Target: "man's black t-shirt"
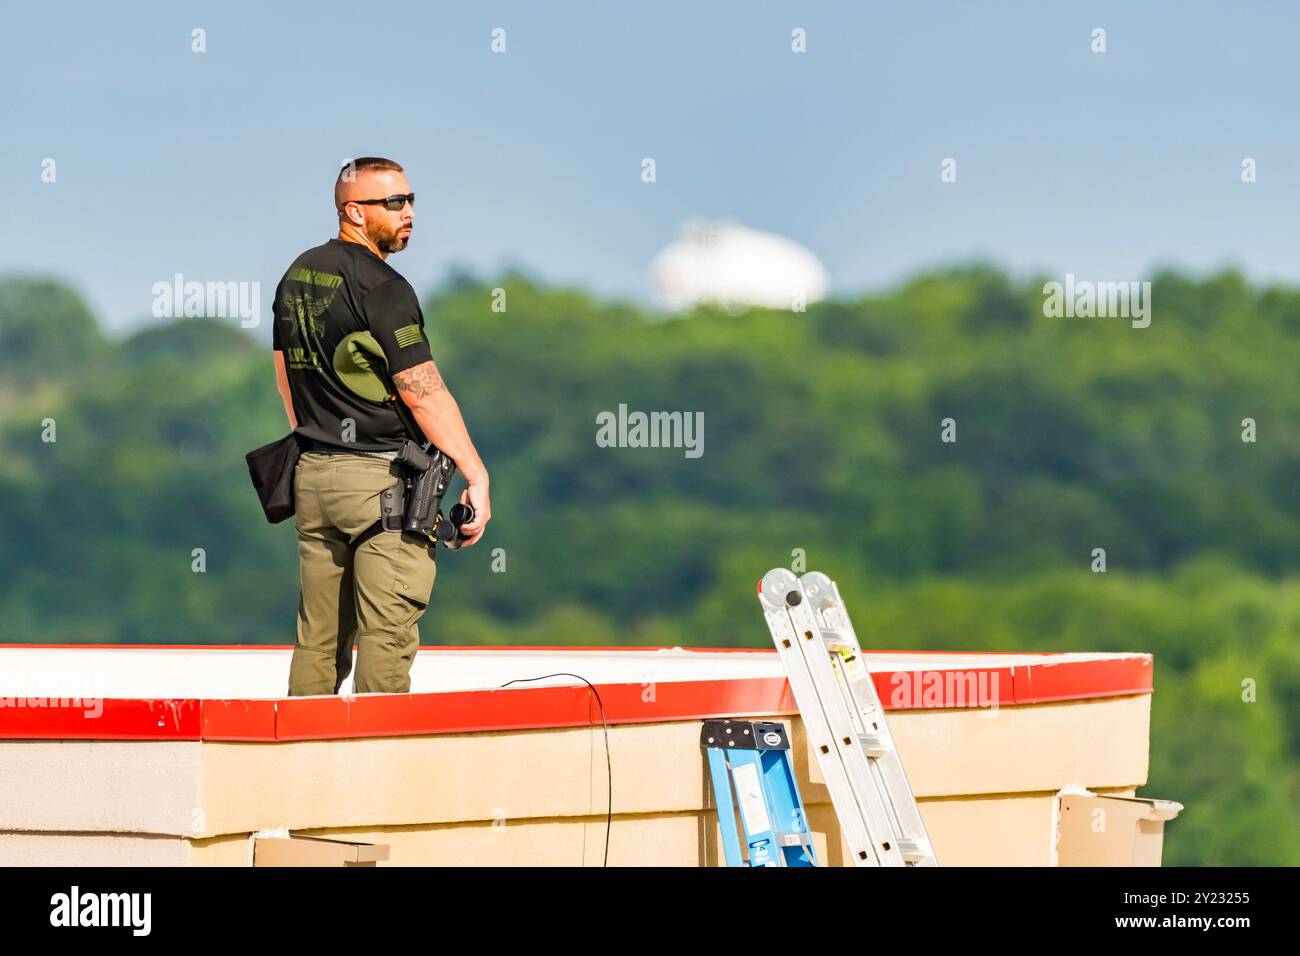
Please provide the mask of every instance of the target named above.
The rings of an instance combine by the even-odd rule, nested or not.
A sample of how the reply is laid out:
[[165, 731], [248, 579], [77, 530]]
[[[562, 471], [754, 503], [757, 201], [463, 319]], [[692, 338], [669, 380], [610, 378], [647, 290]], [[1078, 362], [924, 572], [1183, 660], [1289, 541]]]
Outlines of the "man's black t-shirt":
[[333, 367], [333, 355], [341, 340], [350, 333], [369, 330], [385, 353], [389, 376], [427, 361], [432, 357], [417, 296], [408, 281], [364, 245], [333, 239], [298, 256], [277, 287], [274, 304], [273, 348], [283, 352], [299, 434], [332, 445], [367, 451], [400, 450], [406, 436], [392, 403], [369, 401], [344, 387]]

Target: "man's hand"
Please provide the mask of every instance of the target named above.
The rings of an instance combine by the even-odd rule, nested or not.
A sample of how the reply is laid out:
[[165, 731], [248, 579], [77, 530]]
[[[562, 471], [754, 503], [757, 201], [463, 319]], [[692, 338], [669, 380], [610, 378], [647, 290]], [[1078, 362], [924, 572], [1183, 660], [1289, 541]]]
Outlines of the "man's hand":
[[462, 525], [460, 531], [466, 538], [462, 547], [469, 547], [476, 543], [482, 535], [491, 516], [491, 511], [488, 481], [471, 482], [461, 494], [460, 503], [472, 505], [475, 519]]

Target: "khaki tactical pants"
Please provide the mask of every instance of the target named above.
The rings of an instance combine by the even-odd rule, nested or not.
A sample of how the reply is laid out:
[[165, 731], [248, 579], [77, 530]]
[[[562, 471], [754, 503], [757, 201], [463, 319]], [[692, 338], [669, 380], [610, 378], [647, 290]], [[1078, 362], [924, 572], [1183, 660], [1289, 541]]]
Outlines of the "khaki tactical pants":
[[289, 696], [336, 694], [351, 671], [353, 643], [357, 646], [355, 693], [407, 693], [410, 688], [409, 671], [419, 644], [418, 622], [428, 606], [436, 574], [435, 545], [403, 532], [379, 532], [357, 547], [352, 542], [380, 517], [379, 495], [397, 480], [397, 466], [387, 459], [359, 455], [302, 453], [295, 470], [295, 503], [300, 571], [300, 595], [296, 642], [290, 667]]

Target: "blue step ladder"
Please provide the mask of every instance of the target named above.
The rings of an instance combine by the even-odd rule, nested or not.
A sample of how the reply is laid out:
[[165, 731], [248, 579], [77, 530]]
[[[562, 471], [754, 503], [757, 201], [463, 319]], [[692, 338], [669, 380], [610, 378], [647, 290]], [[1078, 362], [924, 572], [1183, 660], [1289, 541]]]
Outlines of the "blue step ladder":
[[[789, 741], [784, 725], [778, 722], [718, 720], [704, 720], [700, 745], [706, 750], [727, 867], [809, 867], [817, 865], [811, 836], [789, 757]], [[735, 823], [737, 807], [748, 853], [743, 857]]]

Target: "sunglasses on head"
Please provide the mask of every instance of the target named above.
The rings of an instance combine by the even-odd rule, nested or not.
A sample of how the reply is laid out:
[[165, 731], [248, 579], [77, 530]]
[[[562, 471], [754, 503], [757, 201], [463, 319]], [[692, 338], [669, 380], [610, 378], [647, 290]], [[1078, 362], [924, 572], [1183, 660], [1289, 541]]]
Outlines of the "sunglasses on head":
[[383, 204], [388, 211], [401, 211], [408, 201], [413, 207], [415, 200], [415, 194], [413, 193], [402, 195], [395, 195], [380, 199], [358, 200], [349, 201], [362, 205], [372, 204], [376, 205]]

